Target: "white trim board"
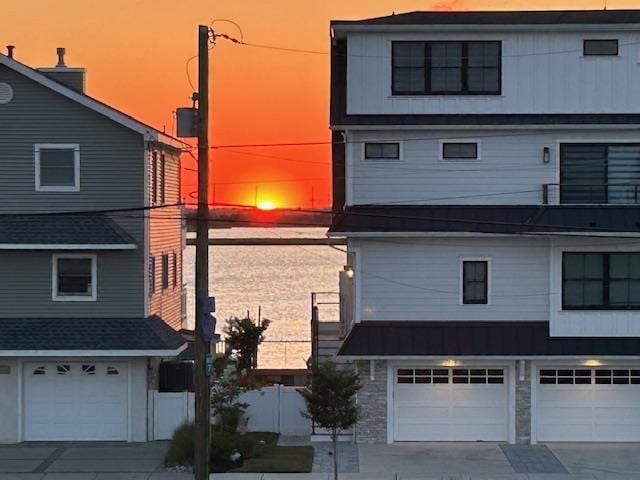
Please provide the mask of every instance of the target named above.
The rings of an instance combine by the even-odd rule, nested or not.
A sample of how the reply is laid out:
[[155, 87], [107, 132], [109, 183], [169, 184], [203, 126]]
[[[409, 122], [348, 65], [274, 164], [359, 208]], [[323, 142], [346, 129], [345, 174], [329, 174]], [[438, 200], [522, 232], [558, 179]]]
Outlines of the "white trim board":
[[0, 53], [0, 64], [80, 104], [144, 136], [145, 140], [160, 143], [176, 149], [181, 149], [189, 145], [181, 141], [163, 133], [117, 110], [110, 106], [84, 94], [76, 91], [62, 84], [51, 79], [42, 73]]
[[137, 245], [132, 243], [128, 243], [126, 244], [0, 244], [0, 250], [132, 250], [137, 248]]

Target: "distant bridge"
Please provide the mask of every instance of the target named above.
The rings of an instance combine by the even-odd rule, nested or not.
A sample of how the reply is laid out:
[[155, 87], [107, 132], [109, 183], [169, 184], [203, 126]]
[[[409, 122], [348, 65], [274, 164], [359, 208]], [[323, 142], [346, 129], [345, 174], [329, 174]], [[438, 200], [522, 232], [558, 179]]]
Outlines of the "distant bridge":
[[[347, 245], [346, 239], [312, 238], [209, 238], [208, 244], [214, 246], [317, 246], [340, 245]], [[187, 238], [187, 245], [195, 245], [195, 238]]]

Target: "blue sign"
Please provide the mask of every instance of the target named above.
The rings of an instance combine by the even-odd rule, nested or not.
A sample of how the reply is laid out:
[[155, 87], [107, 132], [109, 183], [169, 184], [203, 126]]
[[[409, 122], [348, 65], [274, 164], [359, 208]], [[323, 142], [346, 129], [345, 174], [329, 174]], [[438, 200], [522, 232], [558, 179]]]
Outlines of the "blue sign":
[[203, 334], [205, 341], [210, 342], [214, 339], [214, 335], [215, 317], [209, 313], [203, 315], [202, 327], [203, 329]]

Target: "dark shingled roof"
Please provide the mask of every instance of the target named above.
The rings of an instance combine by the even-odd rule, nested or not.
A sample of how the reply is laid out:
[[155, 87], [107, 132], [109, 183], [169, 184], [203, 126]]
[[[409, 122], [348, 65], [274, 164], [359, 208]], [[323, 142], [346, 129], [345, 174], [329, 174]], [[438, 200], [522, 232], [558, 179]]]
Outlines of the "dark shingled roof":
[[331, 22], [331, 26], [350, 25], [494, 25], [561, 25], [600, 24], [625, 24], [640, 23], [640, 10], [554, 10], [552, 11], [417, 11], [361, 20], [336, 20]]
[[549, 322], [512, 321], [508, 322], [500, 321], [491, 322], [481, 321], [454, 322], [446, 321], [386, 322], [378, 321], [356, 323], [339, 350], [339, 355], [348, 356], [522, 356], [633, 356], [640, 355], [640, 337], [549, 337]]
[[572, 206], [500, 205], [422, 205], [418, 206], [396, 205], [375, 205], [347, 206], [343, 212], [335, 215], [329, 233], [364, 232], [469, 232], [501, 234], [541, 233], [562, 232], [572, 233], [589, 232], [615, 232], [640, 233], [640, 208], [634, 205], [622, 206], [594, 206], [588, 205]]
[[0, 350], [176, 350], [186, 342], [182, 336], [156, 316], [145, 318], [0, 318]]
[[0, 244], [35, 245], [39, 244], [68, 245], [115, 245], [135, 244], [134, 239], [111, 219], [107, 216], [102, 214], [95, 214], [71, 215], [62, 214], [58, 215], [0, 215]]

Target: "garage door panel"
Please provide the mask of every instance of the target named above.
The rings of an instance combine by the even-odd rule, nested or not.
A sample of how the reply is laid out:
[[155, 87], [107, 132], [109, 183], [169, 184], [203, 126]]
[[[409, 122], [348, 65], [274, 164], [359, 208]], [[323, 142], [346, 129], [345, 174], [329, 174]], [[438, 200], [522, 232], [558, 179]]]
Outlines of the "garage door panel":
[[[403, 368], [396, 371], [394, 381], [394, 440], [399, 441], [504, 441], [508, 438], [507, 389], [503, 379], [496, 372], [504, 372], [503, 369], [491, 369], [491, 376], [486, 369], [431, 369], [424, 367], [416, 367], [415, 369]], [[435, 374], [425, 382], [423, 377], [437, 371], [439, 384], [434, 382]], [[417, 371], [421, 373], [421, 383], [417, 383], [418, 377]], [[490, 376], [493, 383], [487, 385]], [[403, 383], [398, 383], [401, 376]]]
[[[25, 440], [127, 440], [128, 394], [127, 364], [121, 362], [107, 363], [86, 362], [56, 362], [25, 364], [24, 392], [25, 412]], [[115, 370], [118, 374], [108, 374]]]
[[588, 384], [572, 385], [563, 385], [553, 384], [562, 377], [554, 378], [554, 373], [561, 369], [547, 368], [538, 370], [536, 407], [537, 427], [537, 436], [539, 441], [640, 441], [640, 388], [633, 384], [635, 369], [623, 368], [609, 369], [605, 367], [587, 369], [591, 374], [590, 378], [584, 376], [585, 367], [561, 367], [563, 374], [562, 381], [578, 381], [578, 375], [568, 379], [567, 374], [569, 370], [582, 372], [580, 382]]

